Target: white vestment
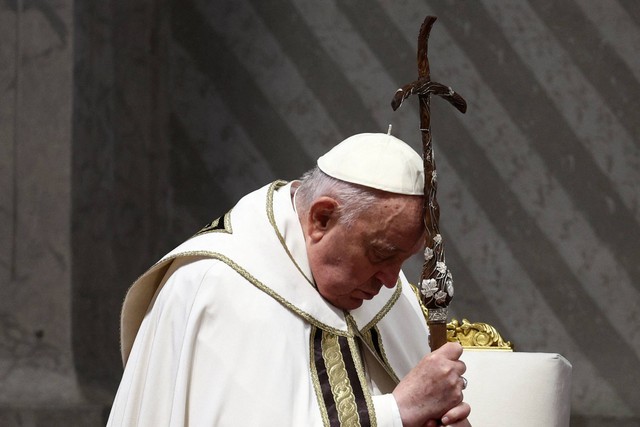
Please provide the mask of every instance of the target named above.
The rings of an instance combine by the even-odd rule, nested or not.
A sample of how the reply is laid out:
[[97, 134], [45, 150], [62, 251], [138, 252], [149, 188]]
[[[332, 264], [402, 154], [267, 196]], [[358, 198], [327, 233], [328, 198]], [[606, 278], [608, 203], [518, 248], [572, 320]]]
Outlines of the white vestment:
[[212, 223], [166, 256], [136, 281], [128, 293], [123, 307], [122, 342], [125, 371], [110, 414], [108, 426], [400, 426], [399, 412], [391, 391], [398, 378], [403, 378], [428, 351], [428, 329], [416, 296], [402, 273], [396, 288], [384, 288], [376, 297], [348, 313], [334, 307], [321, 297], [313, 285], [301, 227], [291, 201], [289, 184], [276, 182], [246, 196], [228, 213]]

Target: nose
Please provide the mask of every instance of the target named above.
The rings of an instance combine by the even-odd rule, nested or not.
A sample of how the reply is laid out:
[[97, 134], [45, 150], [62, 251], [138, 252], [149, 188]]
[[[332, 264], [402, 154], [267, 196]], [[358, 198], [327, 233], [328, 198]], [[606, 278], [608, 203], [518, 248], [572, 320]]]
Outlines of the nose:
[[377, 272], [375, 276], [377, 280], [381, 282], [385, 287], [389, 288], [393, 288], [396, 284], [399, 275], [400, 269], [400, 265], [391, 265]]

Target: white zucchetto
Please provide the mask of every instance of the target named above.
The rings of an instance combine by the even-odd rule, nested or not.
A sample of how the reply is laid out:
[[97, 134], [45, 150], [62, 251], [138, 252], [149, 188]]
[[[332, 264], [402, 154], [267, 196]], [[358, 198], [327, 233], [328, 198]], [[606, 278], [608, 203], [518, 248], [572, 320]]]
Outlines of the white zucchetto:
[[401, 140], [391, 135], [382, 133], [362, 133], [347, 138], [318, 159], [317, 164], [320, 170], [331, 177], [348, 182], [393, 193], [408, 195], [424, 195], [424, 174], [422, 158], [415, 150]]

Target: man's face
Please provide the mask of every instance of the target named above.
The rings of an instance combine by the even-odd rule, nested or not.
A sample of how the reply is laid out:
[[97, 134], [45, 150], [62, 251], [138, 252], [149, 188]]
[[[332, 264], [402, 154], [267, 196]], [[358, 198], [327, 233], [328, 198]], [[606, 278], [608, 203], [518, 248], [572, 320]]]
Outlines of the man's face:
[[319, 293], [335, 307], [347, 310], [358, 308], [366, 300], [373, 298], [384, 285], [390, 288], [395, 286], [402, 263], [411, 256], [421, 250], [424, 244], [424, 231], [422, 215], [422, 201], [421, 197], [403, 196], [395, 196], [383, 199], [359, 216], [349, 229], [337, 219], [337, 211], [327, 215], [325, 225], [317, 224], [307, 240], [307, 246], [310, 264]]

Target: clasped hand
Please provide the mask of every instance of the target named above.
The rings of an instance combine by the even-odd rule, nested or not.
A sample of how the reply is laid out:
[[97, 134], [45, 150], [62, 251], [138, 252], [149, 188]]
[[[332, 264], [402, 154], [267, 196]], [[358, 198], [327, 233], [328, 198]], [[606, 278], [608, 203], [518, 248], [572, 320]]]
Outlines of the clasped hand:
[[435, 427], [439, 425], [462, 427], [470, 426], [467, 419], [470, 412], [470, 406], [463, 401], [463, 393], [464, 383], [461, 377], [466, 372], [466, 366], [460, 359], [463, 350], [459, 343], [448, 343], [424, 357], [400, 382], [393, 391], [393, 395], [398, 405], [404, 427]]

